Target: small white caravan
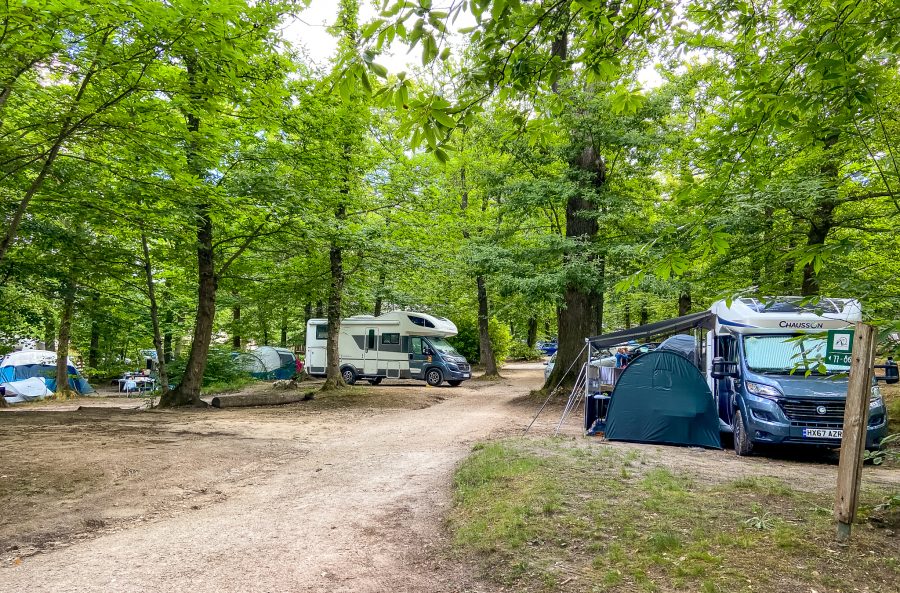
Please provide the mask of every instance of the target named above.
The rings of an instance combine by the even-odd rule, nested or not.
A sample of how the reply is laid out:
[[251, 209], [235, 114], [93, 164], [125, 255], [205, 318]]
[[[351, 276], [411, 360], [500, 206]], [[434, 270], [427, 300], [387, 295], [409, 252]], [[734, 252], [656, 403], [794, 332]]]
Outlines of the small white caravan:
[[[342, 320], [338, 343], [341, 373], [347, 383], [352, 384], [361, 378], [377, 385], [385, 378], [404, 379], [421, 379], [436, 387], [446, 380], [452, 387], [471, 377], [471, 366], [445, 339], [457, 335], [457, 328], [451, 320], [419, 312], [395, 311], [377, 317], [366, 315], [355, 316]], [[305, 368], [311, 376], [320, 377], [325, 375], [327, 366], [327, 342], [329, 329], [327, 319], [310, 319], [307, 324]]]

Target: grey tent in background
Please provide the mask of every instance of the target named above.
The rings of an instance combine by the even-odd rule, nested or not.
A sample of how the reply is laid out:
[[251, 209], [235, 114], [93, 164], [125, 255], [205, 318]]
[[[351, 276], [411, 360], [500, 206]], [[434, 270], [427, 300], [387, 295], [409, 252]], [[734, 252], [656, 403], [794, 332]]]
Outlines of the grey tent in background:
[[694, 361], [696, 355], [697, 341], [694, 336], [686, 334], [677, 334], [666, 339], [658, 346], [657, 350], [668, 350], [676, 352]]

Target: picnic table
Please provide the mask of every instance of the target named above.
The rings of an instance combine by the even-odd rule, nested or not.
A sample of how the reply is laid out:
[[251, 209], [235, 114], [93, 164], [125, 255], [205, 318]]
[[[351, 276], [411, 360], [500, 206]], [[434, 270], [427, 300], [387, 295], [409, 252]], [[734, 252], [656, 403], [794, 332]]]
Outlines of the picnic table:
[[153, 377], [142, 375], [126, 375], [118, 380], [119, 393], [147, 392], [155, 390], [156, 386], [156, 381]]

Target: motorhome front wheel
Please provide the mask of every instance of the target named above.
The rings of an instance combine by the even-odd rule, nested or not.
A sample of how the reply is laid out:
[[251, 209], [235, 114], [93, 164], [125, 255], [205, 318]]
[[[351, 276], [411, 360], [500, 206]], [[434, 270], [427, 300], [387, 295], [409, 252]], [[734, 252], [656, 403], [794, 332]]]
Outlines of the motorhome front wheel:
[[439, 386], [443, 382], [443, 378], [442, 374], [440, 370], [436, 368], [432, 368], [427, 372], [426, 377], [426, 381], [429, 385], [434, 386]]

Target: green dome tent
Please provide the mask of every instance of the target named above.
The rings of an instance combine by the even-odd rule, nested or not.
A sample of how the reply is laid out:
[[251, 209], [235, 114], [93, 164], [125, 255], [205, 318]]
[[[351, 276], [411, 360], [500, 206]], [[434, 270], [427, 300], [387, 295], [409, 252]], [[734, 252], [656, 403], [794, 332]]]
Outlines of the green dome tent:
[[621, 375], [612, 394], [607, 414], [605, 436], [611, 440], [721, 448], [718, 417], [714, 399], [706, 382], [696, 366], [686, 357], [673, 351], [657, 350], [642, 355], [629, 365]]

